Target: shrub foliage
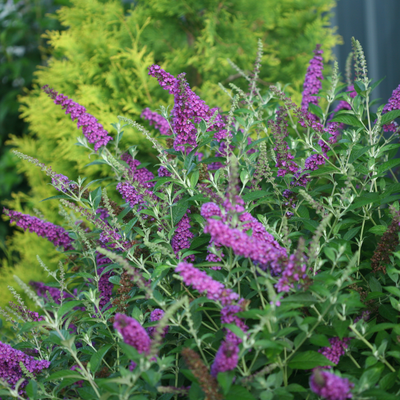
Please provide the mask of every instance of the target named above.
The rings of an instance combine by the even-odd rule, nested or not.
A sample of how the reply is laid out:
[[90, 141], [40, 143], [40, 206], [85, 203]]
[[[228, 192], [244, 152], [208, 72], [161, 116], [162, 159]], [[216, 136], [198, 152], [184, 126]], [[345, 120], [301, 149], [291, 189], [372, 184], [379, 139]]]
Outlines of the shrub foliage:
[[[322, 90], [322, 51], [318, 45], [307, 71], [301, 108], [276, 85], [265, 91], [259, 89], [257, 79], [260, 68], [261, 48], [251, 75], [246, 93], [234, 86], [224, 92], [232, 102], [227, 112], [210, 108], [191, 89], [182, 73], [176, 77], [154, 64], [148, 74], [175, 99], [173, 110], [161, 109], [161, 115], [147, 114], [166, 136], [166, 147], [133, 119], [118, 117], [112, 136], [86, 109], [53, 88], [45, 87], [43, 92], [53, 100], [52, 109], [63, 108], [82, 128], [83, 136], [78, 138], [79, 149], [90, 151], [91, 159], [103, 169], [103, 182], [71, 179], [29, 156], [16, 152], [18, 156], [45, 172], [60, 194], [47, 201], [58, 202], [68, 229], [13, 210], [4, 210], [10, 220], [55, 244], [65, 257], [55, 273], [38, 258], [38, 262], [52, 277], [51, 283], [27, 282], [24, 276], [15, 279], [38, 308], [38, 314], [29, 310], [13, 289], [17, 301], [1, 312], [13, 325], [16, 338], [0, 344], [6, 357], [1, 360], [2, 396], [38, 398], [133, 399], [308, 399], [395, 399], [399, 396], [400, 331], [398, 321], [400, 294], [398, 286], [400, 255], [397, 251], [400, 216], [399, 206], [400, 186], [392, 170], [400, 161], [393, 157], [398, 148], [396, 118], [400, 116], [399, 86], [385, 106], [379, 107], [376, 115], [370, 111], [370, 93], [376, 85], [369, 80], [361, 44], [354, 40], [355, 81], [340, 86], [336, 67], [329, 79], [328, 90]], [[155, 175], [138, 161], [136, 147], [122, 147], [124, 131], [133, 128], [145, 136], [157, 152], [159, 170]], [[329, 106], [338, 99], [339, 105], [330, 113]], [[325, 106], [321, 108], [319, 98], [325, 98]]]
[[[159, 87], [158, 82], [147, 75], [147, 66], [156, 63], [175, 75], [185, 71], [190, 84], [210, 106], [229, 107], [226, 96], [218, 89], [218, 82], [233, 83], [245, 89], [247, 82], [228, 62], [228, 57], [243, 70], [250, 72], [258, 37], [268, 44], [263, 57], [263, 67], [259, 75], [259, 84], [263, 87], [277, 81], [292, 83], [291, 87], [299, 93], [309, 56], [317, 43], [322, 43], [325, 50], [325, 61], [331, 60], [331, 50], [340, 40], [330, 27], [329, 12], [334, 4], [333, 0], [288, 0], [248, 1], [238, 0], [223, 2], [215, 0], [200, 1], [135, 1], [130, 11], [125, 12], [126, 3], [119, 0], [73, 0], [70, 6], [61, 8], [56, 15], [64, 30], [47, 32], [45, 36], [53, 54], [47, 66], [37, 71], [36, 87], [21, 99], [21, 116], [29, 125], [29, 133], [20, 139], [12, 135], [9, 143], [23, 153], [35, 157], [39, 154], [41, 161], [74, 180], [84, 173], [90, 180], [100, 178], [103, 170], [96, 164], [86, 168], [87, 160], [83, 159], [71, 134], [75, 128], [73, 122], [66, 120], [61, 109], [53, 107], [51, 101], [39, 88], [47, 84], [82, 104], [110, 129], [115, 116], [121, 114], [137, 120], [144, 108], [149, 107], [154, 111], [162, 105], [172, 105], [171, 97]], [[47, 219], [60, 223], [57, 207], [39, 201], [55, 194], [52, 188], [44, 183], [43, 178], [30, 164], [19, 164], [19, 173], [25, 174], [30, 188], [28, 193], [16, 193], [7, 206], [26, 213], [35, 206]], [[9, 252], [19, 252], [21, 260], [8, 272], [1, 273], [0, 285], [6, 292], [6, 286], [12, 283], [12, 272], [30, 274], [32, 279], [39, 279], [41, 272], [32, 266], [31, 259], [36, 256], [34, 248], [41, 246], [43, 260], [52, 265], [57, 257], [50, 246], [36, 242], [33, 247], [30, 242], [36, 239], [16, 233], [8, 243]], [[127, 130], [124, 138], [127, 145], [138, 145], [142, 161], [155, 163], [154, 153], [145, 138], [134, 130]]]

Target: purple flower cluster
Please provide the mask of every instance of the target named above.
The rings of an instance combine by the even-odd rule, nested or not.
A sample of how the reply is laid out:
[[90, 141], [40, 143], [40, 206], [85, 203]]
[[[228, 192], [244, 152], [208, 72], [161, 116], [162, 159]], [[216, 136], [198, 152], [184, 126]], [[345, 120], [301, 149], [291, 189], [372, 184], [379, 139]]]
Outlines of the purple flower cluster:
[[[71, 182], [68, 177], [62, 174], [55, 174], [52, 178], [52, 183], [54, 186], [58, 186], [61, 190], [63, 193], [67, 192], [67, 190], [71, 190], [76, 189], [77, 185]], [[57, 190], [59, 190], [58, 187]]]
[[72, 120], [78, 119], [77, 124], [77, 128], [82, 127], [82, 131], [84, 135], [88, 140], [89, 143], [94, 144], [94, 150], [97, 151], [102, 146], [106, 146], [109, 141], [113, 138], [109, 136], [107, 132], [94, 116], [86, 112], [85, 108], [66, 96], [57, 92], [46, 85], [43, 89], [54, 101], [55, 104], [63, 106], [61, 108], [65, 110], [66, 114], [70, 114]]
[[[101, 311], [105, 305], [110, 301], [112, 295], [113, 285], [109, 280], [112, 274], [109, 272], [107, 272], [102, 275], [100, 274], [104, 271], [105, 267], [102, 267], [98, 269], [98, 274], [102, 276], [100, 278], [98, 284], [98, 285], [100, 293], [100, 301], [99, 306]], [[108, 308], [112, 307], [110, 305]]]
[[240, 297], [230, 289], [226, 289], [224, 285], [208, 276], [204, 271], [200, 271], [191, 264], [186, 262], [180, 262], [176, 268], [175, 271], [179, 273], [183, 279], [184, 283], [191, 286], [202, 294], [206, 292], [207, 294], [207, 298], [212, 300], [219, 301], [224, 305], [230, 305]]
[[[221, 324], [233, 324], [237, 326], [244, 332], [248, 331], [248, 327], [245, 323], [244, 320], [236, 315], [239, 312], [243, 311], [239, 305], [231, 305], [224, 307], [221, 311]], [[236, 345], [240, 344], [243, 340], [231, 331], [228, 330], [225, 337], [225, 340]]]
[[132, 157], [129, 153], [124, 153], [120, 158], [127, 163], [130, 168], [130, 175], [133, 179], [133, 181], [139, 183], [143, 187], [148, 188], [152, 188], [156, 182], [148, 182], [154, 179], [154, 174], [145, 168], [139, 168], [141, 163], [137, 160]]
[[[56, 304], [60, 304], [61, 302], [61, 295], [65, 300], [65, 298], [72, 297], [72, 296], [65, 292], [62, 295], [61, 292], [58, 288], [48, 286], [41, 282], [37, 281], [30, 281], [29, 283], [35, 290], [37, 295], [44, 298], [48, 301], [53, 300]], [[49, 293], [52, 299], [47, 298], [47, 292]]]
[[[174, 106], [171, 113], [172, 119], [172, 128], [175, 135], [174, 145], [174, 149], [178, 151], [185, 151], [185, 146], [188, 146], [187, 152], [197, 145], [196, 140], [197, 130], [193, 123], [199, 123], [203, 118], [206, 122], [210, 121], [217, 109], [210, 109], [190, 88], [185, 78], [185, 73], [180, 74], [176, 78], [157, 65], [153, 65], [149, 67], [149, 75], [157, 78], [160, 85], [164, 90], [168, 90], [170, 94], [174, 95]], [[227, 132], [225, 128], [225, 124], [221, 116], [218, 113], [212, 124], [208, 129], [210, 131], [217, 130], [213, 137], [219, 141], [226, 137]]]
[[[179, 258], [179, 252], [185, 249], [189, 249], [191, 244], [191, 239], [195, 236], [190, 230], [191, 226], [190, 221], [188, 214], [190, 214], [190, 210], [187, 210], [186, 214], [182, 218], [177, 224], [176, 229], [174, 235], [171, 240], [171, 245], [176, 256]], [[185, 258], [186, 261], [194, 261], [195, 258], [193, 254]]]
[[308, 114], [308, 118], [314, 121], [317, 121], [317, 117], [314, 115], [308, 112], [309, 103], [310, 104], [318, 105], [319, 97], [315, 96], [319, 91], [323, 87], [321, 82], [323, 78], [322, 72], [323, 68], [323, 61], [322, 57], [323, 51], [319, 48], [322, 46], [318, 43], [314, 52], [315, 56], [310, 60], [310, 63], [306, 73], [303, 89], [303, 94], [301, 106], [301, 110], [306, 114]]
[[[40, 373], [44, 369], [50, 367], [50, 361], [42, 360], [36, 360], [32, 357], [19, 350], [14, 349], [10, 345], [0, 342], [0, 378], [7, 382], [14, 389], [16, 384], [20, 379], [25, 377], [20, 365], [21, 362], [31, 374], [36, 375]], [[28, 380], [25, 380], [20, 387], [21, 390], [28, 384]], [[21, 395], [24, 391], [19, 391]]]
[[[392, 95], [388, 101], [388, 102], [384, 107], [382, 111], [382, 115], [390, 111], [396, 110], [400, 110], [400, 84], [394, 91], [393, 89]], [[396, 122], [392, 122], [392, 123], [384, 125], [383, 128], [385, 132], [390, 131], [394, 132], [397, 130], [398, 126]]]
[[145, 329], [141, 326], [139, 322], [133, 318], [127, 316], [123, 314], [117, 313], [114, 322], [113, 326], [122, 336], [125, 343], [129, 345], [134, 347], [140, 354], [148, 354], [150, 350], [151, 345], [151, 341]]
[[217, 377], [218, 373], [223, 372], [230, 371], [236, 368], [238, 361], [239, 349], [238, 345], [228, 341], [223, 341], [220, 347], [217, 352], [213, 363], [211, 367], [211, 374], [213, 377]]
[[287, 143], [284, 139], [288, 136], [287, 128], [288, 124], [286, 120], [286, 112], [282, 109], [277, 110], [277, 116], [276, 121], [270, 121], [270, 125], [274, 138], [276, 145], [274, 149], [276, 156], [276, 167], [279, 168], [278, 172], [278, 176], [282, 177], [288, 174], [295, 174], [299, 168], [297, 164], [293, 161], [294, 157], [290, 152], [290, 149]]
[[249, 236], [244, 232], [236, 228], [232, 228], [228, 225], [224, 224], [221, 220], [210, 219], [206, 220], [208, 222], [203, 232], [211, 234], [211, 238], [214, 242], [227, 247], [231, 247], [235, 254], [243, 257], [250, 258], [261, 265], [259, 266], [264, 269], [271, 268], [272, 272], [277, 275], [282, 272], [282, 262], [286, 259], [287, 255], [286, 249], [282, 248], [276, 241], [271, 241], [257, 240], [254, 236]]
[[45, 238], [51, 242], [56, 246], [62, 246], [66, 250], [73, 250], [72, 241], [65, 229], [60, 226], [55, 225], [49, 222], [44, 221], [36, 217], [25, 214], [4, 208], [3, 211], [10, 218], [10, 222], [15, 222], [17, 226], [18, 226], [25, 230], [29, 229], [30, 232], [34, 232], [39, 236]]
[[167, 168], [163, 166], [160, 166], [159, 170], [158, 168], [158, 176], [161, 177], [170, 177], [172, 176], [171, 172], [169, 172]]
[[128, 182], [121, 182], [117, 184], [116, 188], [121, 195], [122, 197], [132, 208], [139, 204], [143, 204], [144, 203], [144, 199], [143, 195], [139, 193], [137, 189]]
[[368, 321], [370, 317], [371, 313], [369, 310], [366, 310], [362, 312], [362, 314], [354, 319], [354, 323], [356, 323], [361, 320]]
[[33, 321], [36, 322], [43, 321], [45, 317], [39, 315], [37, 312], [30, 311], [28, 308], [20, 305], [18, 305], [10, 301], [9, 303], [9, 307], [22, 317], [24, 321], [29, 322]]
[[149, 124], [152, 125], [154, 124], [154, 127], [159, 130], [162, 135], [171, 135], [172, 133], [168, 122], [164, 117], [159, 114], [155, 112], [152, 112], [149, 108], [145, 108], [142, 113], [141, 117], [149, 121]]
[[290, 256], [286, 266], [276, 286], [278, 292], [289, 292], [293, 288], [295, 284], [299, 284], [301, 280], [302, 281], [307, 278], [306, 269], [306, 264], [302, 262], [301, 258], [297, 252]]
[[[150, 315], [150, 321], [153, 322], [161, 320], [165, 313], [163, 310], [157, 308], [152, 311]], [[156, 326], [151, 326], [153, 327], [149, 327], [147, 330], [150, 336], [154, 336], [156, 330]], [[162, 335], [162, 337], [166, 337], [165, 336], [168, 332], [169, 328], [167, 325], [163, 330]]]
[[327, 400], [344, 400], [352, 398], [351, 390], [355, 385], [346, 378], [342, 378], [332, 373], [319, 369], [315, 369], [310, 379], [310, 386], [312, 391], [323, 398]]
[[[350, 342], [350, 338], [346, 337], [341, 340], [340, 341], [339, 337], [333, 337], [335, 338], [330, 338], [329, 341], [331, 346], [329, 347], [325, 347], [318, 350], [318, 352], [322, 354], [332, 362], [337, 365], [340, 361], [340, 357], [344, 355], [346, 351], [344, 350], [348, 348], [348, 343]], [[326, 368], [331, 368], [331, 366], [327, 366]]]

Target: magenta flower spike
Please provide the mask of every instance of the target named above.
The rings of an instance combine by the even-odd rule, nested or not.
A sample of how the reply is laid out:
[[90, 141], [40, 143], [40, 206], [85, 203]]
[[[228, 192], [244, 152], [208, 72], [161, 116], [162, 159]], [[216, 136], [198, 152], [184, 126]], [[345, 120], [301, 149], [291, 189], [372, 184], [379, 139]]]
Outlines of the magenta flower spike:
[[355, 385], [346, 378], [342, 378], [332, 373], [319, 369], [314, 369], [313, 373], [310, 379], [310, 387], [313, 392], [320, 396], [324, 399], [329, 400], [344, 400], [352, 398], [351, 390]]
[[155, 112], [152, 112], [149, 108], [145, 108], [142, 113], [141, 117], [147, 120], [148, 120], [150, 125], [154, 125], [155, 128], [159, 130], [162, 135], [171, 135], [172, 133], [168, 122], [164, 117], [159, 114]]
[[318, 104], [319, 97], [315, 96], [319, 91], [323, 87], [321, 82], [323, 78], [322, 72], [323, 68], [323, 61], [322, 56], [323, 52], [320, 48], [321, 44], [317, 44], [316, 48], [314, 51], [314, 57], [310, 61], [310, 63], [306, 73], [305, 78], [303, 89], [303, 94], [301, 106], [301, 110], [308, 115], [309, 119], [317, 122], [317, 118], [314, 114], [308, 113], [309, 104], [319, 105]]
[[[178, 254], [181, 251], [185, 249], [189, 249], [191, 244], [191, 239], [195, 236], [190, 230], [191, 226], [189, 216], [190, 210], [187, 210], [186, 214], [182, 218], [178, 223], [174, 234], [171, 240], [171, 245], [176, 256], [179, 257]], [[194, 255], [189, 255], [191, 256], [186, 257], [187, 261], [194, 261], [195, 258]]]
[[[346, 351], [344, 350], [348, 348], [348, 343], [350, 342], [350, 338], [349, 337], [345, 337], [341, 341], [338, 336], [333, 338], [330, 338], [329, 341], [331, 346], [329, 347], [325, 347], [318, 350], [318, 352], [322, 354], [332, 362], [337, 365], [340, 361], [340, 357], [344, 355]], [[332, 367], [330, 366], [325, 367], [329, 369]]]
[[[248, 331], [248, 327], [245, 323], [244, 320], [236, 315], [236, 314], [244, 310], [238, 305], [231, 305], [224, 307], [221, 311], [221, 324], [233, 324], [240, 328], [244, 332]], [[232, 332], [233, 331], [228, 330], [225, 337], [226, 341], [237, 345], [242, 343], [242, 339]]]
[[[177, 151], [189, 151], [197, 145], [196, 139], [197, 131], [194, 123], [199, 123], [203, 118], [207, 123], [212, 118], [217, 109], [210, 109], [201, 98], [191, 90], [185, 78], [185, 73], [181, 73], [176, 78], [157, 65], [153, 65], [149, 67], [149, 75], [157, 78], [160, 85], [164, 90], [168, 90], [170, 94], [174, 95], [174, 106], [171, 113], [172, 119], [172, 128], [175, 136], [174, 149]], [[219, 113], [208, 130], [217, 130], [213, 137], [219, 141], [226, 137], [227, 133], [224, 122]], [[185, 150], [185, 146], [189, 149]]]
[[82, 127], [82, 131], [89, 143], [94, 144], [94, 150], [97, 151], [102, 146], [106, 146], [109, 141], [113, 139], [98, 121], [95, 117], [88, 113], [87, 113], [85, 108], [66, 96], [59, 93], [47, 85], [42, 88], [53, 100], [55, 104], [62, 106], [66, 114], [70, 114], [72, 120], [75, 121], [77, 118], [77, 126], [78, 128]]
[[66, 250], [73, 250], [72, 241], [67, 232], [64, 228], [42, 220], [37, 217], [32, 216], [15, 211], [4, 208], [3, 211], [10, 218], [10, 222], [15, 222], [17, 226], [21, 227], [25, 232], [28, 228], [30, 232], [34, 232], [39, 236], [45, 238], [51, 242], [56, 246], [60, 246]]
[[[164, 311], [158, 308], [157, 308], [153, 310], [150, 315], [150, 321], [153, 322], [161, 320], [165, 313]], [[156, 326], [152, 326], [147, 329], [148, 333], [153, 337], [157, 327]], [[162, 335], [160, 336], [164, 337], [168, 332], [169, 328], [167, 325], [163, 330]]]
[[224, 341], [221, 345], [217, 352], [215, 357], [214, 362], [211, 367], [211, 375], [216, 378], [218, 373], [230, 371], [236, 368], [238, 361], [239, 347], [234, 343], [228, 341]]
[[219, 301], [224, 305], [230, 305], [234, 301], [239, 299], [239, 296], [230, 289], [226, 289], [224, 285], [210, 277], [203, 271], [200, 271], [191, 264], [186, 262], [180, 262], [176, 268], [175, 271], [179, 273], [183, 279], [184, 283], [189, 286], [193, 286], [193, 288], [201, 293], [201, 294], [206, 293], [208, 299]]
[[[400, 84], [394, 91], [393, 89], [392, 95], [388, 101], [388, 102], [384, 107], [382, 111], [382, 114], [386, 114], [387, 112], [400, 109]], [[383, 128], [385, 132], [390, 131], [395, 132], [398, 127], [398, 126], [396, 122], [392, 122], [392, 123], [384, 125]]]
[[[48, 368], [50, 365], [50, 361], [44, 360], [35, 360], [34, 357], [30, 356], [19, 350], [14, 349], [10, 345], [0, 342], [0, 378], [7, 382], [14, 389], [16, 384], [21, 378], [25, 378], [24, 372], [21, 368], [20, 363], [22, 363], [31, 374], [36, 375], [40, 373], [44, 369]], [[23, 388], [28, 384], [28, 380], [26, 380], [21, 384], [19, 393], [24, 394]]]
[[133, 318], [127, 316], [123, 314], [116, 314], [113, 326], [122, 336], [125, 343], [133, 347], [141, 354], [143, 353], [148, 354], [150, 350], [151, 345], [151, 341], [145, 329], [141, 326], [139, 322]]

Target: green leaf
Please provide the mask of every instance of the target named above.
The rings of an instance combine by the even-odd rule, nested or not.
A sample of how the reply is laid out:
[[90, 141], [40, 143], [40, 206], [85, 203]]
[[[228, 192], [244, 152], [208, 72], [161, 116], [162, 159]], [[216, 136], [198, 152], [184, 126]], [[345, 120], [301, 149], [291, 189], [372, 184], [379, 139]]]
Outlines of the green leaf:
[[223, 324], [223, 327], [231, 331], [240, 338], [243, 339], [244, 337], [244, 333], [237, 325], [231, 324]]
[[103, 160], [96, 160], [94, 161], [89, 163], [84, 166], [85, 167], [87, 167], [93, 165], [97, 165], [108, 164]]
[[108, 278], [109, 282], [116, 285], [120, 285], [120, 276], [118, 275], [114, 275]]
[[206, 243], [209, 243], [211, 238], [211, 236], [207, 234], [205, 235], [201, 235], [201, 236], [194, 239], [193, 240], [191, 243], [190, 248], [192, 250], [201, 246]]
[[391, 122], [395, 119], [399, 117], [400, 117], [400, 110], [392, 110], [394, 111], [390, 111], [382, 115], [382, 121], [381, 119], [382, 124], [387, 124]]
[[386, 170], [391, 169], [400, 164], [400, 159], [392, 159], [386, 162], [385, 162], [379, 166], [377, 170], [377, 174], [379, 175], [386, 171]]
[[256, 399], [247, 389], [242, 386], [237, 385], [233, 385], [229, 391], [225, 396], [225, 400], [256, 400]]
[[332, 366], [336, 365], [329, 360], [322, 354], [315, 351], [307, 351], [298, 353], [289, 361], [288, 365], [290, 368], [297, 369], [305, 370], [312, 369], [318, 366]]
[[30, 380], [28, 384], [25, 389], [26, 393], [27, 394], [29, 399], [35, 399], [37, 394], [37, 382], [34, 380]]
[[344, 240], [349, 241], [356, 235], [361, 228], [362, 227], [354, 227], [356, 228], [352, 228], [345, 233], [343, 237]]
[[387, 228], [386, 226], [382, 225], [376, 225], [368, 230], [368, 232], [370, 232], [379, 236], [383, 235], [386, 232]]
[[246, 194], [242, 197], [243, 199], [246, 203], [266, 196], [269, 194], [267, 191], [255, 191]]
[[196, 169], [192, 174], [190, 178], [191, 189], [192, 188], [193, 190], [196, 186], [199, 179], [199, 171]]
[[39, 202], [42, 202], [53, 199], [70, 199], [70, 197], [66, 195], [54, 195], [56, 196], [52, 196], [44, 199]]
[[351, 126], [354, 126], [362, 128], [365, 126], [353, 115], [349, 114], [342, 114], [334, 117], [331, 121], [332, 122], [341, 122]]
[[325, 166], [327, 167], [318, 168], [320, 169], [310, 172], [310, 176], [316, 176], [328, 174], [334, 173], [338, 173], [340, 172], [338, 168], [331, 166]]
[[378, 310], [379, 314], [386, 319], [394, 323], [397, 323], [398, 317], [398, 311], [389, 306], [385, 304], [384, 304], [380, 306]]
[[295, 294], [286, 297], [280, 300], [282, 304], [282, 302], [291, 302], [298, 303], [304, 305], [310, 305], [315, 303], [319, 301], [316, 298], [310, 294]]
[[62, 317], [63, 316], [69, 311], [73, 308], [77, 306], [82, 305], [82, 302], [80, 301], [70, 301], [66, 303], [65, 303], [59, 308], [57, 312], [58, 316]]
[[350, 321], [347, 320], [343, 321], [336, 319], [333, 324], [335, 330], [341, 341], [343, 338], [343, 337], [347, 335], [349, 331], [348, 328], [350, 324]]
[[234, 371], [230, 371], [226, 372], [222, 372], [217, 375], [217, 378], [218, 382], [222, 389], [224, 394], [227, 394], [229, 391], [233, 382], [234, 376]]
[[104, 356], [112, 346], [112, 344], [107, 344], [109, 345], [103, 345], [97, 352], [93, 354], [90, 360], [90, 368], [92, 372], [96, 372], [98, 369]]
[[69, 378], [78, 378], [84, 380], [85, 378], [79, 374], [71, 370], [60, 370], [62, 371], [58, 371], [50, 375], [45, 381], [47, 382], [56, 380], [60, 379]]
[[364, 146], [366, 147], [355, 146], [353, 149], [349, 158], [349, 164], [352, 164], [359, 158], [374, 146]]
[[358, 81], [355, 81], [354, 84], [354, 88], [358, 95], [360, 95], [362, 97], [366, 97], [366, 93], [365, 88], [362, 82]]
[[355, 202], [349, 207], [349, 210], [353, 210], [359, 208], [363, 206], [371, 203], [380, 202], [380, 197], [378, 193], [366, 193], [361, 196], [357, 198]]
[[375, 277], [371, 276], [369, 280], [369, 285], [372, 292], [382, 292], [382, 287], [378, 280]]
[[314, 345], [321, 347], [329, 347], [331, 346], [329, 341], [327, 337], [325, 335], [321, 334], [313, 334], [309, 339], [310, 343], [311, 343]]
[[370, 388], [371, 387], [375, 386], [375, 385], [378, 381], [380, 377], [380, 376], [384, 369], [384, 365], [382, 364], [378, 364], [374, 366], [365, 371], [362, 375], [360, 379], [360, 387]]
[[322, 120], [323, 118], [323, 113], [322, 109], [318, 106], [314, 104], [310, 103], [309, 106], [309, 111], [313, 114], [317, 116], [318, 118]]
[[176, 226], [183, 217], [187, 211], [188, 209], [188, 205], [187, 200], [182, 200], [172, 207], [173, 225]]
[[204, 119], [202, 118], [199, 124], [200, 130], [201, 130], [203, 134], [207, 131], [207, 125]]

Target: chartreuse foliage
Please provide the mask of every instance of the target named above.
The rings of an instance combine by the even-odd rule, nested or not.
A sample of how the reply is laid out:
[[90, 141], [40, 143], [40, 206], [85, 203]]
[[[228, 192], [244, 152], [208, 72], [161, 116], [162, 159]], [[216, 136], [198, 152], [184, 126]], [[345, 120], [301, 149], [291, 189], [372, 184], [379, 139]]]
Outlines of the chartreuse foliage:
[[[147, 181], [148, 173], [130, 156], [119, 157], [127, 148], [122, 139], [120, 151], [109, 144], [90, 156], [105, 163], [99, 166], [111, 184], [103, 190], [98, 182], [70, 181], [31, 157], [18, 153], [20, 157], [32, 163], [45, 182], [48, 178], [39, 169], [52, 177], [53, 186], [59, 191], [61, 212], [69, 229], [63, 265], [52, 275], [51, 288], [35, 283], [36, 294], [26, 284], [26, 275], [16, 280], [39, 308], [39, 315], [31, 314], [21, 306], [12, 308], [23, 316], [13, 323], [17, 338], [8, 342], [30, 354], [50, 361], [50, 366], [34, 374], [19, 366], [19, 389], [31, 399], [175, 399], [249, 399], [396, 399], [400, 394], [400, 326], [398, 322], [400, 306], [399, 198], [400, 187], [395, 176], [387, 174], [400, 162], [395, 156], [397, 131], [387, 138], [382, 133], [400, 114], [400, 104], [392, 104], [390, 113], [379, 107], [375, 115], [370, 110], [370, 95], [374, 85], [368, 78], [364, 55], [358, 42], [354, 41], [356, 74], [355, 94], [338, 85], [337, 69], [329, 80], [330, 88], [318, 91], [329, 107], [322, 109], [314, 101], [308, 111], [302, 111], [276, 86], [260, 91], [250, 81], [250, 95], [240, 96], [236, 90], [228, 91], [232, 104], [226, 116], [225, 128], [231, 135], [216, 142], [213, 119], [180, 76], [179, 80], [154, 66], [151, 73], [179, 99], [187, 99], [165, 114], [174, 130], [172, 137], [186, 125], [194, 127], [195, 143], [182, 152], [164, 146], [132, 118], [120, 117], [115, 127], [119, 136], [133, 127], [144, 134], [156, 149], [161, 169], [157, 178]], [[9, 210], [7, 214], [21, 226], [29, 220], [38, 232], [44, 223]], [[328, 123], [330, 105], [338, 99], [347, 103]], [[1, 397], [19, 396], [13, 384], [4, 382]], [[290, 122], [298, 135], [294, 140], [285, 135], [286, 125]], [[85, 137], [79, 137], [80, 151], [93, 150]], [[199, 107], [183, 126], [184, 109], [189, 116], [195, 101]], [[281, 172], [294, 162], [299, 167], [296, 173]], [[12, 374], [2, 360], [3, 380]], [[2, 311], [10, 321], [15, 320], [15, 311]], [[59, 103], [68, 101], [46, 90]], [[121, 195], [110, 192], [115, 183]], [[250, 144], [248, 138], [253, 134], [258, 138]], [[309, 69], [306, 82], [314, 80]]]
[[[21, 115], [29, 125], [29, 133], [20, 139], [12, 135], [10, 143], [20, 151], [34, 157], [40, 155], [41, 161], [74, 179], [83, 174], [91, 179], [100, 177], [103, 170], [95, 165], [85, 168], [89, 161], [83, 159], [75, 145], [75, 124], [64, 117], [64, 112], [52, 104], [50, 100], [39, 88], [46, 84], [71, 97], [84, 106], [109, 130], [113, 130], [110, 124], [119, 113], [137, 119], [146, 106], [155, 111], [162, 105], [171, 104], [171, 100], [148, 75], [147, 67], [156, 62], [174, 74], [186, 72], [190, 83], [211, 107], [228, 105], [227, 98], [217, 86], [218, 82], [233, 83], [245, 88], [246, 82], [228, 62], [227, 57], [244, 70], [250, 70], [258, 37], [266, 44], [263, 65], [259, 78], [261, 87], [279, 81], [292, 84], [291, 88], [299, 95], [301, 85], [309, 55], [317, 43], [321, 43], [325, 51], [325, 61], [332, 58], [331, 50], [340, 40], [330, 27], [329, 12], [334, 5], [332, 0], [275, 0], [261, 1], [237, 0], [222, 2], [218, 0], [196, 1], [179, 0], [174, 2], [154, 0], [133, 2], [131, 10], [125, 13], [123, 1], [74, 0], [69, 7], [62, 7], [56, 15], [65, 29], [61, 32], [51, 31], [45, 35], [54, 54], [47, 66], [37, 71], [36, 87], [21, 99]], [[30, 188], [29, 193], [16, 193], [7, 206], [20, 211], [38, 208], [49, 220], [60, 221], [57, 210], [52, 203], [39, 203], [43, 199], [54, 195], [54, 189], [44, 184], [43, 177], [29, 164], [20, 164], [18, 172], [26, 175]], [[30, 274], [35, 253], [27, 237], [17, 233], [8, 243], [8, 250], [20, 252], [21, 260], [15, 267], [25, 274]], [[145, 161], [155, 160], [150, 146], [140, 133], [128, 129], [125, 134], [125, 143], [137, 145]], [[1, 273], [0, 286], [3, 290], [13, 279]], [[51, 247], [43, 243], [44, 252], [52, 252]]]

